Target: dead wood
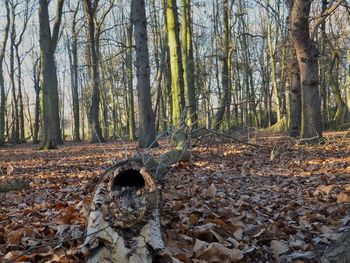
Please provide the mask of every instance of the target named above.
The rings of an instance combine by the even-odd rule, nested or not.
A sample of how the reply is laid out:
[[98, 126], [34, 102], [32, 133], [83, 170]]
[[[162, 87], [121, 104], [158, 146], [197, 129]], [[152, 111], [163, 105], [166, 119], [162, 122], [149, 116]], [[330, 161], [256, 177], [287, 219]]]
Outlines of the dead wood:
[[152, 262], [161, 255], [164, 248], [164, 244], [161, 231], [160, 216], [162, 180], [168, 174], [171, 165], [181, 161], [188, 161], [190, 156], [188, 150], [186, 136], [183, 131], [175, 132], [172, 137], [176, 145], [175, 149], [160, 156], [159, 163], [149, 155], [136, 155], [132, 158], [120, 162], [115, 165], [105, 172], [96, 186], [87, 222], [87, 237], [80, 251], [87, 257], [87, 262], [92, 263], [104, 262], [123, 263], [143, 263]]
[[348, 229], [339, 239], [326, 249], [326, 250], [321, 260], [322, 263], [349, 263], [350, 261], [350, 229]]

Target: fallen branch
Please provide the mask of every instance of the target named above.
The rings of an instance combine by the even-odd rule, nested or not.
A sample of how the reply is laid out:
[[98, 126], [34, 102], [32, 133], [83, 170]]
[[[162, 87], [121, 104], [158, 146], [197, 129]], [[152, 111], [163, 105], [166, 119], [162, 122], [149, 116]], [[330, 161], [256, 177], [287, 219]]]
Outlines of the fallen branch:
[[262, 145], [250, 143], [246, 141], [241, 140], [228, 134], [222, 133], [215, 130], [209, 129], [203, 129], [206, 131], [212, 134], [213, 134], [230, 139], [237, 142], [241, 144], [243, 144], [258, 148], [269, 148]]

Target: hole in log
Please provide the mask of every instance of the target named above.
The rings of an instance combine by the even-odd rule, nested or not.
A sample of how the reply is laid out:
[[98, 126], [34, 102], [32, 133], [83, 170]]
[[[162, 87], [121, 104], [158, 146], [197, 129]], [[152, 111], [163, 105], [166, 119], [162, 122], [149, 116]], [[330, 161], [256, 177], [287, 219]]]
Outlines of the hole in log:
[[145, 182], [143, 177], [139, 171], [137, 170], [132, 169], [128, 169], [119, 173], [115, 178], [113, 184], [112, 191], [118, 190], [124, 187], [130, 187], [141, 188], [145, 187]]

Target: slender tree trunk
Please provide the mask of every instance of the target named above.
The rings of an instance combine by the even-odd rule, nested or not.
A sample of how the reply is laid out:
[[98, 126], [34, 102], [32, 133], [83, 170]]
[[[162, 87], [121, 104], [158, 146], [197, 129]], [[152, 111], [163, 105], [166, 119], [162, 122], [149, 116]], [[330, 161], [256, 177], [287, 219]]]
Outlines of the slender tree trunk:
[[319, 95], [318, 84], [318, 51], [309, 36], [309, 19], [311, 4], [312, 1], [295, 0], [293, 6], [291, 19], [292, 31], [292, 37], [297, 55], [300, 72], [301, 84], [302, 112], [301, 135], [301, 139], [310, 139], [320, 137], [322, 137], [322, 126]]
[[[342, 124], [346, 121], [347, 108], [346, 104], [342, 98], [341, 93], [339, 88], [339, 84], [337, 79], [339, 75], [338, 73], [337, 66], [337, 54], [335, 53], [334, 52], [333, 57], [331, 63], [329, 67], [329, 74], [328, 72], [331, 89], [334, 96], [335, 101], [337, 108], [336, 112], [333, 119], [335, 126], [336, 127], [337, 127]], [[336, 68], [337, 74], [334, 74], [334, 68]]]
[[[133, 78], [133, 73], [132, 52], [132, 42], [133, 28], [132, 19], [130, 19], [129, 24], [127, 28], [127, 46], [128, 44], [126, 57], [127, 77], [127, 88], [128, 106], [127, 110], [128, 112], [127, 117], [128, 115], [128, 128], [129, 140], [134, 141], [135, 139], [135, 128], [134, 99]], [[133, 10], [133, 8], [131, 5], [131, 10]], [[133, 0], [131, 4], [132, 6], [133, 4]]]
[[155, 119], [152, 107], [150, 87], [150, 74], [149, 55], [147, 41], [147, 25], [145, 7], [145, 0], [133, 0], [133, 12], [132, 10], [133, 23], [135, 28], [134, 33], [136, 53], [136, 58], [138, 98], [139, 116], [139, 147], [143, 148], [150, 147], [154, 147], [158, 146], [155, 135]]
[[291, 80], [289, 94], [289, 135], [293, 137], [297, 137], [300, 135], [301, 121], [301, 86], [299, 69], [294, 48], [290, 59], [291, 61], [290, 67], [291, 76]]
[[16, 54], [16, 58], [18, 71], [17, 82], [18, 90], [18, 94], [19, 114], [19, 141], [21, 142], [25, 142], [25, 134], [24, 115], [23, 95], [22, 88], [22, 70], [21, 63], [22, 65], [21, 59], [19, 53], [19, 45], [15, 45]]
[[18, 98], [16, 93], [15, 76], [15, 67], [14, 63], [15, 51], [16, 33], [15, 20], [15, 11], [16, 5], [12, 3], [11, 4], [11, 35], [10, 40], [11, 38], [10, 47], [10, 71], [9, 73], [10, 77], [12, 101], [12, 122], [13, 122], [11, 134], [11, 141], [16, 144], [20, 143], [19, 134], [19, 124], [18, 103]]
[[100, 108], [99, 110], [100, 102], [100, 83], [98, 53], [98, 46], [97, 42], [95, 25], [94, 21], [95, 15], [97, 11], [97, 4], [93, 3], [89, 0], [84, 0], [85, 16], [87, 20], [88, 28], [88, 34], [89, 64], [90, 74], [92, 89], [92, 95], [91, 102], [88, 119], [89, 119], [89, 126], [91, 130], [91, 136], [90, 141], [93, 143], [103, 142], [104, 140], [99, 120], [99, 116]]
[[3, 63], [5, 55], [6, 47], [7, 42], [9, 33], [10, 25], [10, 16], [9, 1], [7, 0], [5, 1], [6, 13], [6, 24], [4, 33], [3, 38], [0, 49], [0, 145], [2, 145], [5, 141], [5, 106], [6, 102], [5, 97], [5, 87], [3, 73]]
[[34, 74], [33, 73], [34, 80], [35, 100], [35, 110], [34, 123], [33, 140], [33, 144], [37, 144], [39, 142], [39, 138], [40, 118], [40, 82], [39, 78], [40, 70], [40, 66], [39, 59], [38, 59], [34, 66], [33, 70]]
[[223, 45], [222, 70], [222, 95], [220, 99], [219, 108], [215, 116], [214, 128], [218, 129], [222, 123], [225, 111], [226, 108], [230, 108], [230, 94], [229, 90], [231, 87], [230, 70], [229, 66], [230, 62], [230, 52], [229, 48], [230, 40], [230, 34], [229, 15], [229, 11], [228, 0], [224, 0], [223, 13], [223, 23], [224, 27], [223, 40], [222, 47]]
[[187, 125], [196, 127], [197, 121], [196, 104], [196, 100], [194, 76], [194, 69], [193, 46], [192, 42], [191, 17], [191, 5], [190, 0], [182, 0], [182, 12], [181, 35], [182, 57], [183, 73], [184, 87], [186, 107], [187, 119]]
[[71, 52], [70, 61], [71, 59], [71, 87], [72, 97], [73, 119], [73, 141], [77, 141], [76, 142], [80, 141], [80, 124], [79, 111], [80, 111], [78, 87], [78, 35], [76, 27], [77, 21], [76, 22], [76, 17], [78, 10], [79, 5], [77, 8], [74, 13], [73, 18], [71, 30], [72, 31]]
[[[277, 120], [277, 122], [281, 120], [281, 100], [280, 91], [278, 87], [277, 78], [277, 64], [276, 60], [277, 52], [277, 48], [279, 29], [278, 23], [276, 23], [275, 30], [276, 31], [272, 32], [272, 23], [270, 19], [270, 14], [271, 13], [267, 12], [267, 36], [268, 52], [270, 57], [271, 71], [271, 76], [273, 91], [273, 96], [275, 100], [276, 104]], [[270, 2], [271, 1], [267, 0], [265, 5], [270, 6]]]
[[41, 64], [40, 68], [41, 74], [41, 87], [43, 95], [42, 97], [43, 131], [43, 149], [52, 149], [56, 148], [58, 144], [63, 144], [59, 118], [59, 110], [58, 85], [57, 74], [54, 56], [57, 44], [60, 25], [61, 21], [63, 4], [64, 0], [59, 0], [57, 4], [56, 17], [52, 33], [51, 35], [50, 22], [48, 8], [49, 4], [47, 0], [40, 0], [39, 14], [40, 30], [40, 42]]
[[[289, 49], [290, 53], [288, 60], [288, 66], [290, 74], [290, 85], [288, 94], [289, 102], [288, 109], [289, 135], [292, 137], [297, 137], [300, 135], [301, 125], [301, 87], [299, 67], [297, 57], [293, 44]], [[290, 0], [286, 3], [288, 4], [289, 13], [287, 22], [288, 26], [288, 32], [289, 38], [292, 42], [291, 19], [291, 13], [293, 8], [294, 0]]]
[[182, 63], [180, 43], [179, 35], [178, 20], [177, 11], [176, 0], [166, 0], [166, 22], [168, 38], [168, 42], [170, 59], [171, 81], [172, 107], [172, 122], [174, 126], [181, 124], [182, 111], [185, 105], [184, 98], [183, 72]]

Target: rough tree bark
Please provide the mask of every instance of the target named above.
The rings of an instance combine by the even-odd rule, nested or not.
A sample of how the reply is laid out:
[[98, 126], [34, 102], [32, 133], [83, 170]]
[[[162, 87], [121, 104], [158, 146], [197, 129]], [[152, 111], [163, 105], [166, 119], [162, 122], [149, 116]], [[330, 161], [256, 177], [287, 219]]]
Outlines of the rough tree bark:
[[182, 161], [188, 161], [190, 156], [185, 135], [181, 130], [173, 134], [173, 138], [176, 143], [176, 149], [161, 155], [158, 162], [151, 157], [146, 155], [139, 155], [121, 162], [115, 165], [105, 172], [101, 178], [95, 189], [92, 203], [88, 219], [87, 236], [81, 250], [86, 257], [88, 263], [96, 262], [130, 263], [148, 263], [155, 262], [155, 258], [161, 256], [164, 246], [161, 233], [160, 216], [161, 194], [161, 184], [164, 177], [169, 171], [169, 167], [173, 164]]
[[301, 134], [301, 139], [311, 139], [316, 138], [313, 140], [317, 142], [317, 138], [322, 137], [322, 124], [318, 84], [318, 51], [310, 37], [309, 30], [309, 18], [311, 5], [312, 1], [295, 0], [293, 6], [291, 17], [291, 22], [292, 38], [296, 52], [300, 71], [301, 87], [302, 109]]
[[321, 263], [345, 263], [350, 262], [350, 248], [349, 250], [350, 244], [350, 229], [347, 230], [347, 231], [343, 233], [343, 235], [326, 249], [323, 256], [320, 260]]

